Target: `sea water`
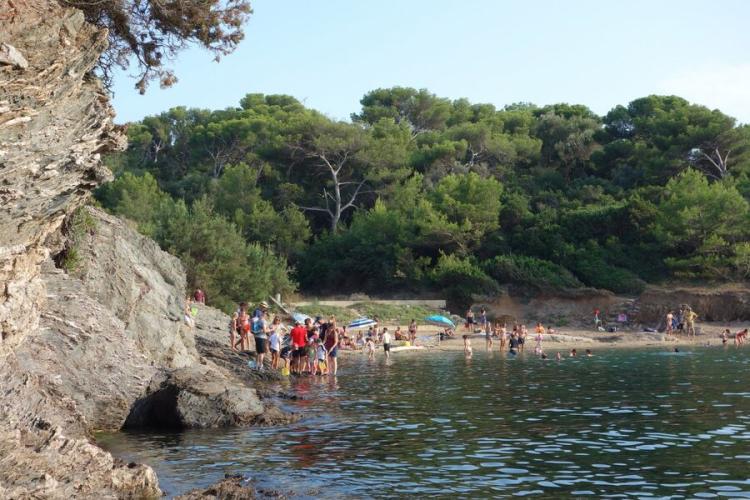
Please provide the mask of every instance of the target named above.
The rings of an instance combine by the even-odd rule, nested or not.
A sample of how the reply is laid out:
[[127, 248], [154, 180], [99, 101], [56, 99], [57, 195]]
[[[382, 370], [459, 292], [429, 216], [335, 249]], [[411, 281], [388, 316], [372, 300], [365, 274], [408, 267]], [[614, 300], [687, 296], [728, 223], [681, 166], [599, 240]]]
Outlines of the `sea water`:
[[218, 481], [226, 473], [250, 475], [262, 486], [303, 497], [366, 497], [418, 496], [487, 497], [537, 495], [552, 496], [709, 498], [714, 497], [750, 497], [750, 348], [698, 347], [675, 353], [662, 349], [602, 350], [589, 357], [542, 360], [527, 352], [517, 357], [477, 349], [469, 360], [460, 352], [394, 353], [388, 363], [381, 357], [371, 361], [360, 355], [341, 357], [339, 377], [308, 377], [283, 383], [299, 399], [283, 404], [306, 416], [296, 424], [281, 427], [165, 433], [123, 433], [100, 436], [101, 444], [123, 459], [147, 463], [156, 470], [162, 487], [170, 496]]

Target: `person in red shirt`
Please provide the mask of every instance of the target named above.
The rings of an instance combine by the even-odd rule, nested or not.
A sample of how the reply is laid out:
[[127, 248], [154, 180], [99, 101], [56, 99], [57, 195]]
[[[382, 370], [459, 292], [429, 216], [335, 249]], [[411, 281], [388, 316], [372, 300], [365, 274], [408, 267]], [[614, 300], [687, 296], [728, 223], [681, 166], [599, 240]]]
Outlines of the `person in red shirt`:
[[290, 331], [292, 346], [292, 372], [300, 374], [302, 366], [301, 360], [305, 359], [306, 354], [307, 334], [307, 329], [301, 325], [299, 321], [295, 321], [295, 327]]

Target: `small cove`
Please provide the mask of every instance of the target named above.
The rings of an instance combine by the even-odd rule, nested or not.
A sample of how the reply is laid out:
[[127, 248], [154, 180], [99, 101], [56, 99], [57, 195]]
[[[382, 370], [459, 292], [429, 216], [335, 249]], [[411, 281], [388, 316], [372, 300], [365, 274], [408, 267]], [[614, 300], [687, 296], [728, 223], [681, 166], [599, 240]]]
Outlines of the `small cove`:
[[444, 495], [471, 497], [523, 495], [615, 497], [750, 497], [750, 350], [731, 347], [693, 347], [676, 354], [662, 349], [613, 349], [597, 351], [593, 357], [542, 361], [529, 352], [517, 358], [477, 348], [471, 360], [456, 352], [394, 355], [389, 363], [381, 357], [369, 363], [364, 356], [343, 357], [338, 378], [310, 377], [282, 383], [300, 398], [288, 407], [306, 414], [301, 421], [283, 427], [160, 433], [123, 433], [100, 435], [98, 441], [120, 458], [150, 464], [159, 476], [161, 486], [170, 496], [216, 482], [226, 473], [250, 475], [266, 488], [298, 492], [299, 496], [368, 497]]

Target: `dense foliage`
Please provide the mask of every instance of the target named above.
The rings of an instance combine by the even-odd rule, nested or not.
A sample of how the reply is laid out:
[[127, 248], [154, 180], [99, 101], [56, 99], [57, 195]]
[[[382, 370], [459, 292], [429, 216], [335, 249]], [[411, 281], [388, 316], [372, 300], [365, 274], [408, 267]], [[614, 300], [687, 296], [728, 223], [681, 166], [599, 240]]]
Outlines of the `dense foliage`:
[[179, 51], [191, 45], [198, 45], [206, 49], [218, 58], [232, 52], [244, 37], [243, 26], [252, 11], [248, 0], [173, 0], [169, 1], [147, 0], [62, 0], [63, 4], [80, 9], [88, 22], [107, 30], [108, 45], [99, 62], [98, 69], [106, 84], [111, 82], [112, 71], [116, 66], [126, 70], [133, 62], [137, 68], [135, 87], [143, 94], [151, 80], [158, 80], [162, 87], [173, 85], [177, 79], [168, 65]]
[[[435, 293], [462, 307], [473, 293], [490, 293], [507, 282], [532, 292], [592, 286], [624, 293], [637, 293], [646, 283], [668, 279], [745, 279], [750, 271], [750, 126], [737, 126], [731, 117], [673, 96], [649, 96], [615, 108], [602, 118], [582, 105], [514, 105], [503, 107], [440, 98], [424, 90], [397, 87], [368, 92], [351, 122], [334, 121], [288, 96], [248, 94], [237, 108], [214, 111], [178, 108], [129, 126], [129, 150], [108, 159], [119, 179], [98, 194], [104, 206], [137, 222], [140, 228], [186, 261], [194, 284], [213, 288], [217, 299], [227, 301], [266, 291], [288, 290], [293, 284], [286, 274], [287, 262], [304, 292]], [[239, 270], [255, 259], [261, 267], [276, 266], [273, 276], [245, 278]]]

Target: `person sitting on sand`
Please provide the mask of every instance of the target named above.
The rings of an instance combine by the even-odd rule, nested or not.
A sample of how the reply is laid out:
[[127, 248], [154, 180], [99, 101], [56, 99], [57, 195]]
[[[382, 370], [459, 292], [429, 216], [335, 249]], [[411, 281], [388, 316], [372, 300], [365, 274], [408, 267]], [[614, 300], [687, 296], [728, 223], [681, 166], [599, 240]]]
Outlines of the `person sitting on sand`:
[[395, 341], [406, 340], [405, 336], [401, 330], [401, 326], [397, 326], [393, 334], [393, 338]]
[[577, 350], [574, 348], [570, 350], [569, 357], [577, 357]]

